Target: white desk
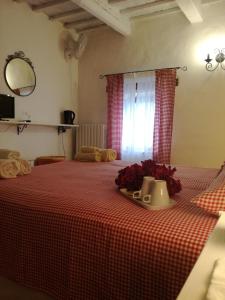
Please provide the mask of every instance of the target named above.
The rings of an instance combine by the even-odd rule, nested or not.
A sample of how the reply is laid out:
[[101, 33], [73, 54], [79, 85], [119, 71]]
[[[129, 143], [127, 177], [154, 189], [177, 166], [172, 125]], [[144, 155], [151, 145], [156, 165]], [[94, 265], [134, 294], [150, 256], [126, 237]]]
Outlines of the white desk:
[[177, 300], [204, 300], [205, 298], [214, 264], [215, 260], [219, 258], [225, 257], [225, 212], [221, 212], [221, 215], [217, 223], [206, 244], [189, 276], [184, 285], [180, 293], [177, 298]]

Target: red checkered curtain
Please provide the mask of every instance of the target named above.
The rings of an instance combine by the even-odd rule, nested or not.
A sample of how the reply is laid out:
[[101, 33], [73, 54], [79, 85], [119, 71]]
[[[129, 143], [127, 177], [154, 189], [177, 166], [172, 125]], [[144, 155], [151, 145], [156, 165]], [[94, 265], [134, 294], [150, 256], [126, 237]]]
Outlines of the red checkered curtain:
[[123, 74], [117, 75], [107, 75], [107, 84], [108, 102], [108, 106], [107, 129], [107, 148], [113, 149], [117, 151], [117, 159], [121, 159], [121, 149], [122, 137], [123, 115]]
[[153, 159], [160, 163], [170, 163], [172, 134], [174, 105], [176, 82], [176, 69], [165, 69], [163, 70], [156, 70], [156, 82], [155, 117], [154, 127], [153, 150]]

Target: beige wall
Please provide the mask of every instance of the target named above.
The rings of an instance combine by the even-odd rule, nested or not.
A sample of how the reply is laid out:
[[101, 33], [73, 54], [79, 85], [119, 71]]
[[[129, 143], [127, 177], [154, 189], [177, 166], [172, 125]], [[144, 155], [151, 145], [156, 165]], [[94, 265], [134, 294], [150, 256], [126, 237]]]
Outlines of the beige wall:
[[[135, 21], [132, 36], [125, 38], [109, 29], [102, 29], [95, 33], [90, 34], [88, 47], [79, 64], [79, 117], [81, 122], [106, 122], [106, 106], [105, 81], [98, 78], [99, 74], [119, 72], [142, 69], [188, 65], [188, 72], [178, 71], [180, 84], [176, 91], [176, 102], [174, 114], [174, 122], [172, 156], [172, 163], [195, 166], [212, 167], [219, 167], [225, 158], [225, 71], [220, 70], [211, 73], [206, 71], [204, 61], [207, 52], [217, 47], [225, 47], [225, 24], [224, 17], [225, 5], [224, 1], [210, 6], [205, 6], [203, 10], [204, 22], [199, 24], [190, 24], [182, 13], [178, 13], [156, 18], [144, 18]], [[211, 44], [214, 39], [214, 45]]]
[[[12, 94], [5, 82], [3, 72], [7, 56], [19, 50], [24, 51], [26, 56], [32, 60], [35, 69], [37, 80], [37, 85], [34, 93], [27, 97], [21, 97], [15, 96], [16, 119], [25, 119], [29, 114], [33, 122], [60, 123], [60, 112], [66, 109], [72, 109], [77, 113], [78, 108], [77, 99], [77, 63], [74, 59], [66, 62], [59, 42], [62, 33], [64, 29], [60, 23], [49, 21], [45, 14], [32, 12], [27, 4], [21, 4], [7, 0], [0, 0], [0, 39], [1, 43], [0, 60], [0, 93]], [[16, 133], [16, 128], [3, 125], [0, 125], [0, 147], [18, 149], [22, 152], [23, 157], [27, 159], [33, 159], [40, 155], [63, 155], [62, 136], [58, 136], [56, 128], [47, 127], [28, 127], [19, 137]], [[65, 148], [67, 157], [71, 157], [72, 147], [72, 133], [69, 129], [64, 135]]]

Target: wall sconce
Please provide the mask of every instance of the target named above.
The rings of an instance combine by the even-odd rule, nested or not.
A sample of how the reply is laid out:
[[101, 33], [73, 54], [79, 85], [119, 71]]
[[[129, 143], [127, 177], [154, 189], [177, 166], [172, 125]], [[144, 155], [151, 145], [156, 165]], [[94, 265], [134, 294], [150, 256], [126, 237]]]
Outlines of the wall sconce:
[[214, 59], [211, 59], [209, 54], [208, 53], [206, 60], [205, 58], [206, 66], [206, 70], [209, 71], [213, 71], [217, 69], [219, 65], [224, 71], [225, 69], [225, 62], [223, 65], [223, 63], [225, 60], [225, 52], [224, 54], [225, 49], [215, 49], [216, 53], [217, 53], [215, 57], [216, 64], [214, 65], [210, 62]]

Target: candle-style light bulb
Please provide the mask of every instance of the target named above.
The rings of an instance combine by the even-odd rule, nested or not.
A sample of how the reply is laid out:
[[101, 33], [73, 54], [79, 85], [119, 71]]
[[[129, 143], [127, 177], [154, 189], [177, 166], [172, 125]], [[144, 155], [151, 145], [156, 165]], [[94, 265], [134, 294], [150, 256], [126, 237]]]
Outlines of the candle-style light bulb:
[[213, 60], [210, 58], [210, 54], [208, 54], [207, 57], [208, 58], [204, 60], [208, 63], [209, 63]]

